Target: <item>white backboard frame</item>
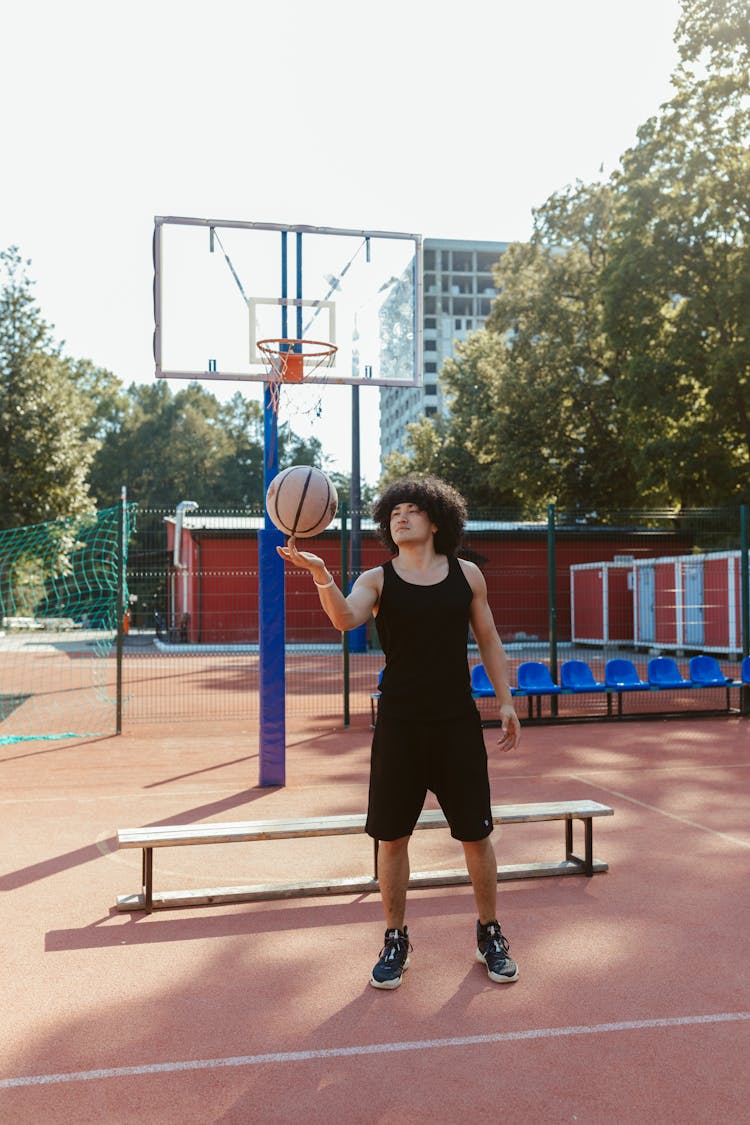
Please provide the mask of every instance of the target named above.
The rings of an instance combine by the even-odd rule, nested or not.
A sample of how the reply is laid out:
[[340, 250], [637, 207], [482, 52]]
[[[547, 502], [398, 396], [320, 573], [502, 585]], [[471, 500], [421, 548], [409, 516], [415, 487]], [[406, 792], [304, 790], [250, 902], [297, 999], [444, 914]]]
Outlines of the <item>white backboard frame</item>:
[[[257, 352], [256, 341], [264, 335], [256, 318], [265, 306], [286, 306], [290, 309], [288, 337], [296, 337], [292, 313], [296, 307], [314, 308], [327, 314], [321, 321], [322, 334], [316, 328], [308, 334], [314, 339], [327, 339], [330, 334], [336, 337], [339, 317], [335, 292], [316, 299], [295, 296], [293, 276], [289, 282], [290, 293], [282, 294], [244, 292], [244, 283], [229, 262], [229, 271], [233, 273], [237, 300], [245, 300], [247, 308], [246, 365], [237, 364], [231, 369], [221, 369], [218, 362], [206, 356], [204, 368], [194, 362], [178, 366], [165, 362], [164, 348], [165, 310], [165, 271], [169, 272], [170, 264], [165, 258], [164, 233], [168, 227], [204, 227], [213, 249], [214, 237], [221, 238], [231, 231], [277, 232], [284, 248], [293, 241], [280, 236], [295, 235], [295, 245], [302, 248], [305, 236], [331, 236], [333, 246], [338, 237], [349, 246], [352, 240], [361, 240], [369, 261], [370, 245], [379, 246], [382, 240], [394, 240], [394, 245], [404, 243], [399, 249], [403, 259], [413, 264], [411, 278], [404, 282], [409, 292], [409, 309], [413, 308], [413, 323], [408, 325], [408, 339], [403, 346], [409, 359], [398, 365], [399, 377], [389, 377], [388, 365], [364, 364], [357, 375], [346, 348], [340, 347], [339, 365], [306, 374], [305, 382], [406, 387], [422, 385], [423, 374], [423, 260], [421, 235], [406, 233], [213, 219], [179, 216], [156, 216], [154, 220], [153, 253], [154, 269], [154, 324], [153, 347], [156, 377], [208, 381], [216, 380], [268, 382], [269, 373], [261, 355]], [[174, 335], [181, 328], [173, 323], [167, 329]], [[333, 337], [329, 342], [340, 345], [346, 342]]]

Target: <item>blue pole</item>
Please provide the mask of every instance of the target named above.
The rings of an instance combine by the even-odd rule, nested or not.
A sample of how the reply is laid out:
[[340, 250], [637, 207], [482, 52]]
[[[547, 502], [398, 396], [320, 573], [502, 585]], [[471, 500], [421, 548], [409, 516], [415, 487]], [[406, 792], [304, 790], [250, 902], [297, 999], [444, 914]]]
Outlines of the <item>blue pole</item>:
[[[547, 557], [548, 579], [549, 633], [549, 654], [550, 672], [553, 679], [557, 683], [558, 670], [556, 570], [556, 523], [555, 506], [551, 503], [547, 508]], [[557, 697], [553, 695], [550, 700], [552, 716], [558, 714], [558, 702]]]
[[[275, 528], [266, 512], [264, 529], [258, 532], [259, 617], [259, 786], [264, 787], [285, 786], [285, 623], [284, 564], [275, 547], [283, 544], [286, 538]], [[264, 391], [264, 486], [266, 491], [278, 472], [278, 419], [274, 409], [270, 387], [266, 383]], [[282, 297], [287, 297], [287, 231], [281, 233], [282, 277]], [[282, 334], [286, 335], [286, 307], [282, 305]]]

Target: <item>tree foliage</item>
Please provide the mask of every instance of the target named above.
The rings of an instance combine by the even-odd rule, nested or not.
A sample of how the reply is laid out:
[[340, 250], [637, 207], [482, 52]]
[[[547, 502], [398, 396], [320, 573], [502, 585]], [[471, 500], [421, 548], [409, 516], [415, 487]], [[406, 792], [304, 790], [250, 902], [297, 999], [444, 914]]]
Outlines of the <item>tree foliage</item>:
[[[99, 422], [104, 430], [91, 472], [91, 486], [100, 507], [115, 503], [124, 484], [129, 498], [144, 508], [170, 508], [183, 499], [192, 499], [203, 508], [262, 508], [264, 500], [264, 462], [263, 411], [261, 404], [236, 393], [225, 404], [196, 382], [174, 393], [168, 381], [147, 384], [133, 384], [123, 393], [112, 397]], [[278, 433], [280, 468], [292, 464], [321, 464], [321, 445], [315, 437], [306, 441], [282, 425]]]
[[637, 144], [623, 155], [620, 171], [613, 177], [615, 235], [603, 281], [606, 331], [621, 354], [625, 376], [623, 404], [631, 420], [634, 464], [647, 496], [684, 505], [708, 504], [749, 495], [747, 481], [750, 462], [750, 91], [748, 68], [750, 22], [746, 6], [730, 0], [686, 0], [678, 30], [680, 64], [673, 78], [675, 96], [639, 130]]
[[[2, 285], [0, 292], [0, 527], [16, 527], [74, 515], [118, 503], [124, 484], [130, 498], [144, 508], [171, 508], [182, 499], [194, 499], [203, 507], [262, 507], [264, 499], [264, 441], [262, 405], [237, 393], [223, 404], [198, 384], [190, 384], [175, 393], [165, 381], [124, 386], [115, 374], [87, 360], [65, 357], [34, 300], [26, 263], [14, 246], [1, 253]], [[296, 463], [322, 465], [322, 450], [317, 438], [304, 440], [283, 424], [278, 433], [280, 467]]]
[[7, 527], [38, 523], [59, 517], [78, 515], [92, 508], [86, 475], [96, 448], [93, 436], [86, 433], [87, 411], [70, 364], [60, 354], [50, 327], [43, 319], [33, 297], [27, 266], [15, 246], [1, 252], [2, 284], [0, 291], [0, 526]]
[[750, 497], [750, 17], [741, 0], [684, 0], [676, 37], [681, 61], [673, 78], [674, 95], [638, 132], [637, 141], [608, 182], [563, 188], [536, 211], [530, 242], [511, 246], [496, 267], [497, 296], [485, 328], [460, 346], [440, 375], [451, 409], [450, 420], [423, 421], [410, 428], [407, 454], [390, 459], [387, 474], [408, 470], [445, 471], [474, 504], [492, 502], [530, 509], [551, 501], [568, 508], [712, 505]]

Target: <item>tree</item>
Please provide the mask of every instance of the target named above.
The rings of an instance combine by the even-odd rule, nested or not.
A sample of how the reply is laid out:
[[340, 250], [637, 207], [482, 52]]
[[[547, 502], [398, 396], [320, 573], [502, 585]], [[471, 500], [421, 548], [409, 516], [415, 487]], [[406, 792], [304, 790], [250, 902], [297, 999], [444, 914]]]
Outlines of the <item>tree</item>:
[[127, 396], [126, 391], [120, 379], [108, 370], [97, 366], [88, 359], [66, 360], [73, 381], [78, 391], [85, 398], [87, 409], [87, 420], [83, 428], [84, 436], [100, 442], [119, 427], [127, 407]]
[[100, 507], [116, 502], [122, 484], [127, 487], [128, 497], [143, 507], [170, 508], [183, 499], [193, 499], [204, 508], [241, 502], [237, 495], [230, 501], [224, 486], [224, 472], [235, 450], [224, 423], [220, 405], [213, 395], [193, 382], [174, 394], [165, 380], [143, 385], [132, 384], [127, 391], [128, 404], [118, 426], [107, 435], [92, 467], [91, 481]]
[[[96, 385], [100, 392], [100, 409], [91, 422], [102, 439], [90, 473], [91, 487], [101, 507], [116, 503], [123, 483], [127, 488], [129, 498], [144, 508], [171, 508], [182, 499], [193, 499], [203, 508], [264, 508], [264, 448], [262, 404], [237, 392], [224, 404], [198, 383], [191, 383], [174, 393], [169, 382], [162, 380], [148, 384], [133, 384], [120, 394], [101, 371], [84, 368], [87, 385]], [[315, 437], [305, 441], [284, 425], [278, 434], [280, 466], [321, 463], [321, 444]]]
[[71, 366], [60, 356], [60, 348], [54, 342], [51, 328], [43, 319], [31, 292], [33, 284], [26, 271], [30, 263], [23, 261], [16, 246], [0, 252], [3, 279], [0, 291], [0, 527], [17, 527], [85, 513], [92, 508], [86, 476], [97, 445], [92, 436], [86, 434], [88, 419], [86, 402], [78, 390]]
[[707, 505], [750, 496], [750, 151], [750, 108], [748, 72], [750, 57], [750, 21], [745, 3], [738, 0], [685, 0], [676, 35], [680, 56], [672, 99], [639, 130], [637, 144], [623, 156], [621, 170], [613, 177], [615, 238], [603, 279], [606, 330], [623, 363], [623, 407], [630, 420], [634, 466], [646, 498], [681, 505]]
[[482, 476], [492, 495], [509, 494], [527, 509], [552, 501], [571, 509], [720, 504], [750, 496], [750, 17], [742, 0], [684, 0], [676, 37], [681, 60], [673, 81], [675, 96], [638, 131], [638, 143], [623, 156], [621, 169], [606, 183], [571, 187], [553, 195], [535, 214], [531, 241], [510, 247], [496, 268], [498, 294], [484, 332], [466, 341], [440, 374], [452, 408], [449, 423], [420, 423], [410, 429], [410, 454], [388, 463], [389, 473], [406, 467], [459, 469], [447, 456], [451, 444], [469, 458], [468, 487]]
[[264, 475], [263, 418], [261, 403], [247, 398], [237, 391], [228, 402], [219, 408], [218, 419], [228, 438], [228, 448], [219, 467], [219, 480], [215, 504], [249, 508], [261, 508], [263, 503]]
[[[457, 347], [455, 357], [444, 365], [441, 377], [450, 408], [449, 420], [430, 425], [426, 420], [409, 429], [409, 463], [419, 470], [437, 472], [451, 480], [475, 507], [499, 507], [536, 512], [549, 502], [573, 509], [626, 505], [635, 499], [636, 487], [624, 438], [619, 404], [620, 368], [603, 331], [600, 281], [610, 239], [610, 194], [606, 185], [579, 185], [554, 195], [534, 215], [534, 232], [529, 243], [511, 245], [495, 268], [498, 293], [485, 328]], [[390, 460], [388, 473], [403, 471], [407, 464]]]
[[[454, 410], [450, 418], [439, 416], [433, 418], [421, 417], [418, 421], [407, 425], [406, 452], [395, 452], [387, 456], [379, 486], [381, 490], [400, 477], [411, 472], [434, 474], [448, 481], [459, 490], [473, 509], [518, 508], [516, 493], [502, 485], [492, 486], [490, 467], [492, 456], [482, 444], [482, 455], [475, 455], [475, 444], [469, 431], [479, 419], [473, 415], [477, 405], [490, 390], [486, 382], [479, 383], [481, 376], [475, 371], [473, 380], [469, 372], [475, 358], [484, 359], [483, 347], [492, 347], [492, 342], [478, 333], [460, 347], [458, 358], [446, 365], [446, 383], [452, 375], [456, 376]], [[467, 421], [469, 429], [462, 431], [460, 419]]]

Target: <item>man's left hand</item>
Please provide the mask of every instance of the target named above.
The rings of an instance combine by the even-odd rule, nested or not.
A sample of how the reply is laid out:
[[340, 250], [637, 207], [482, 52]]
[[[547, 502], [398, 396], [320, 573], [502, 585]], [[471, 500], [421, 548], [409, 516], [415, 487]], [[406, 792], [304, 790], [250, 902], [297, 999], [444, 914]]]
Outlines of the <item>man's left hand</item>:
[[500, 709], [500, 715], [502, 723], [502, 733], [497, 743], [499, 748], [502, 752], [507, 752], [519, 746], [521, 737], [521, 727], [519, 718], [514, 708], [510, 705], [503, 705]]

